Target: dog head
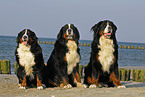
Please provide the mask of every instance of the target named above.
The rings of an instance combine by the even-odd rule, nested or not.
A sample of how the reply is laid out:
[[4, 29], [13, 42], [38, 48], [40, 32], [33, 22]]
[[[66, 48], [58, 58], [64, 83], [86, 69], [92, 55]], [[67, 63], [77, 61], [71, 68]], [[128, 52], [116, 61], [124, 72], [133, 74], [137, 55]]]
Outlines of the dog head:
[[105, 21], [101, 21], [93, 26], [93, 27], [90, 29], [94, 31], [94, 37], [98, 37], [105, 36], [107, 38], [111, 38], [116, 32], [117, 28], [114, 24], [114, 23], [108, 20], [103, 20]]
[[59, 39], [72, 40], [79, 40], [80, 37], [78, 29], [72, 24], [66, 24], [66, 25], [62, 27], [58, 35], [57, 36], [58, 41]]
[[29, 29], [24, 29], [24, 30], [18, 33], [17, 42], [18, 44], [21, 43], [25, 45], [31, 45], [35, 43], [37, 43], [37, 39], [38, 39], [35, 34], [34, 32]]

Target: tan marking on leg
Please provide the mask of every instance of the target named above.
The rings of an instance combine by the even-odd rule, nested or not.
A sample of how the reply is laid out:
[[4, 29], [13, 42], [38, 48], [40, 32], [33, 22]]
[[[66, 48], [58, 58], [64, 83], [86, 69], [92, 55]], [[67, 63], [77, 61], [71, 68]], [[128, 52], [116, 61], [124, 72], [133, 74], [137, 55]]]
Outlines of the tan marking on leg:
[[39, 80], [38, 75], [39, 74], [36, 75], [37, 81], [37, 87], [42, 86], [42, 82], [43, 81]]
[[64, 77], [62, 80], [62, 84], [61, 82], [60, 87], [63, 87], [68, 84], [68, 82]]
[[64, 83], [61, 83], [59, 87], [63, 88], [64, 87]]
[[52, 81], [53, 80], [48, 79], [48, 83], [55, 86], [59, 87], [57, 84]]
[[22, 84], [20, 84], [24, 87], [26, 87], [26, 75], [24, 75], [24, 77], [22, 81]]
[[88, 77], [87, 80], [89, 84], [94, 84], [98, 86], [99, 77], [99, 73], [98, 76], [98, 78], [96, 80], [95, 78], [92, 74], [92, 77]]
[[115, 76], [114, 72], [113, 71], [110, 75], [110, 81], [114, 81], [113, 82], [117, 87], [123, 84], [120, 83], [120, 79], [119, 81]]
[[84, 84], [82, 84], [78, 73], [76, 73], [76, 78], [74, 74], [75, 73], [72, 73], [74, 81], [74, 83], [75, 83], [77, 87], [82, 87], [86, 88], [87, 86]]
[[76, 72], [76, 78], [77, 82], [81, 82], [79, 74]]

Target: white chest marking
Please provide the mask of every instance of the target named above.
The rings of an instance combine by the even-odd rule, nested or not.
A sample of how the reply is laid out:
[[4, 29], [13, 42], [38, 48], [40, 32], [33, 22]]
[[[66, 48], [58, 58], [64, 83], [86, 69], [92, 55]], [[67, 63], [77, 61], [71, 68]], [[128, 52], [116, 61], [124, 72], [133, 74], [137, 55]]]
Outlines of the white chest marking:
[[101, 49], [99, 52], [99, 60], [102, 66], [102, 70], [105, 72], [106, 70], [109, 74], [109, 69], [111, 64], [113, 63], [114, 57], [113, 52], [114, 54], [114, 49], [113, 40], [111, 39], [109, 39], [103, 36], [101, 36], [99, 40], [100, 45], [99, 46], [100, 50]]
[[22, 65], [25, 69], [26, 75], [32, 75], [33, 70], [32, 66], [36, 65], [35, 64], [33, 52], [32, 54], [30, 50], [31, 46], [30, 45], [26, 45], [26, 46], [22, 43], [23, 44], [19, 44], [19, 48], [17, 50], [19, 58], [20, 65]]
[[68, 49], [68, 52], [66, 54], [66, 58], [68, 66], [67, 67], [68, 74], [72, 73], [73, 69], [76, 65], [78, 62], [79, 64], [80, 58], [80, 57], [78, 53], [77, 52], [77, 44], [73, 41], [68, 41], [67, 45]]

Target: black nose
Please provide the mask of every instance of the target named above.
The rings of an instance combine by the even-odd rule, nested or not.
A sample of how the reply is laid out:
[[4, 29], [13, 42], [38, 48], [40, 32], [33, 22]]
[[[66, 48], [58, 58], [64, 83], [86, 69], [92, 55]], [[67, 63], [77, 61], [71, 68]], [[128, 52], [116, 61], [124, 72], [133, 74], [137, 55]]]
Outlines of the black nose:
[[71, 34], [71, 29], [68, 29], [68, 34]]
[[24, 38], [25, 41], [27, 38], [27, 36], [22, 37]]

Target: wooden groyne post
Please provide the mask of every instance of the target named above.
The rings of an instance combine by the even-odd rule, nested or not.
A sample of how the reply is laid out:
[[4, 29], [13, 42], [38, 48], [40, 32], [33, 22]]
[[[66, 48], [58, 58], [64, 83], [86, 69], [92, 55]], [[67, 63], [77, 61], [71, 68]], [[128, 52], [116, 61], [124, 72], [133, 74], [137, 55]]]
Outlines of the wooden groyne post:
[[[133, 81], [141, 82], [145, 82], [145, 70], [139, 70], [135, 69], [131, 70], [132, 69], [119, 68], [119, 72], [118, 70], [119, 74], [119, 77], [121, 81], [129, 81], [131, 76], [131, 73], [132, 71], [132, 75]], [[11, 74], [11, 68], [10, 61], [8, 60], [0, 60], [0, 74]], [[81, 75], [83, 75], [83, 71], [84, 67], [83, 69], [84, 66], [83, 65], [79, 65], [79, 73], [80, 77], [84, 77]], [[15, 62], [15, 75], [17, 72], [18, 64]], [[85, 66], [87, 66], [86, 64]]]
[[145, 82], [145, 70], [139, 70], [133, 69], [133, 81], [141, 82]]
[[18, 66], [17, 62], [15, 62], [15, 74], [17, 74], [17, 70]]
[[79, 65], [79, 73], [80, 77], [84, 77], [82, 76], [83, 72], [83, 65]]
[[[79, 65], [79, 73], [80, 77], [82, 77], [83, 71], [83, 65]], [[15, 62], [15, 74], [17, 74], [17, 70], [18, 66], [17, 62]], [[45, 64], [46, 66], [48, 65], [46, 64]]]
[[11, 74], [11, 72], [10, 61], [8, 60], [0, 60], [0, 74]]
[[130, 69], [120, 68], [119, 69], [119, 77], [121, 81], [129, 81], [130, 80], [131, 70]]

